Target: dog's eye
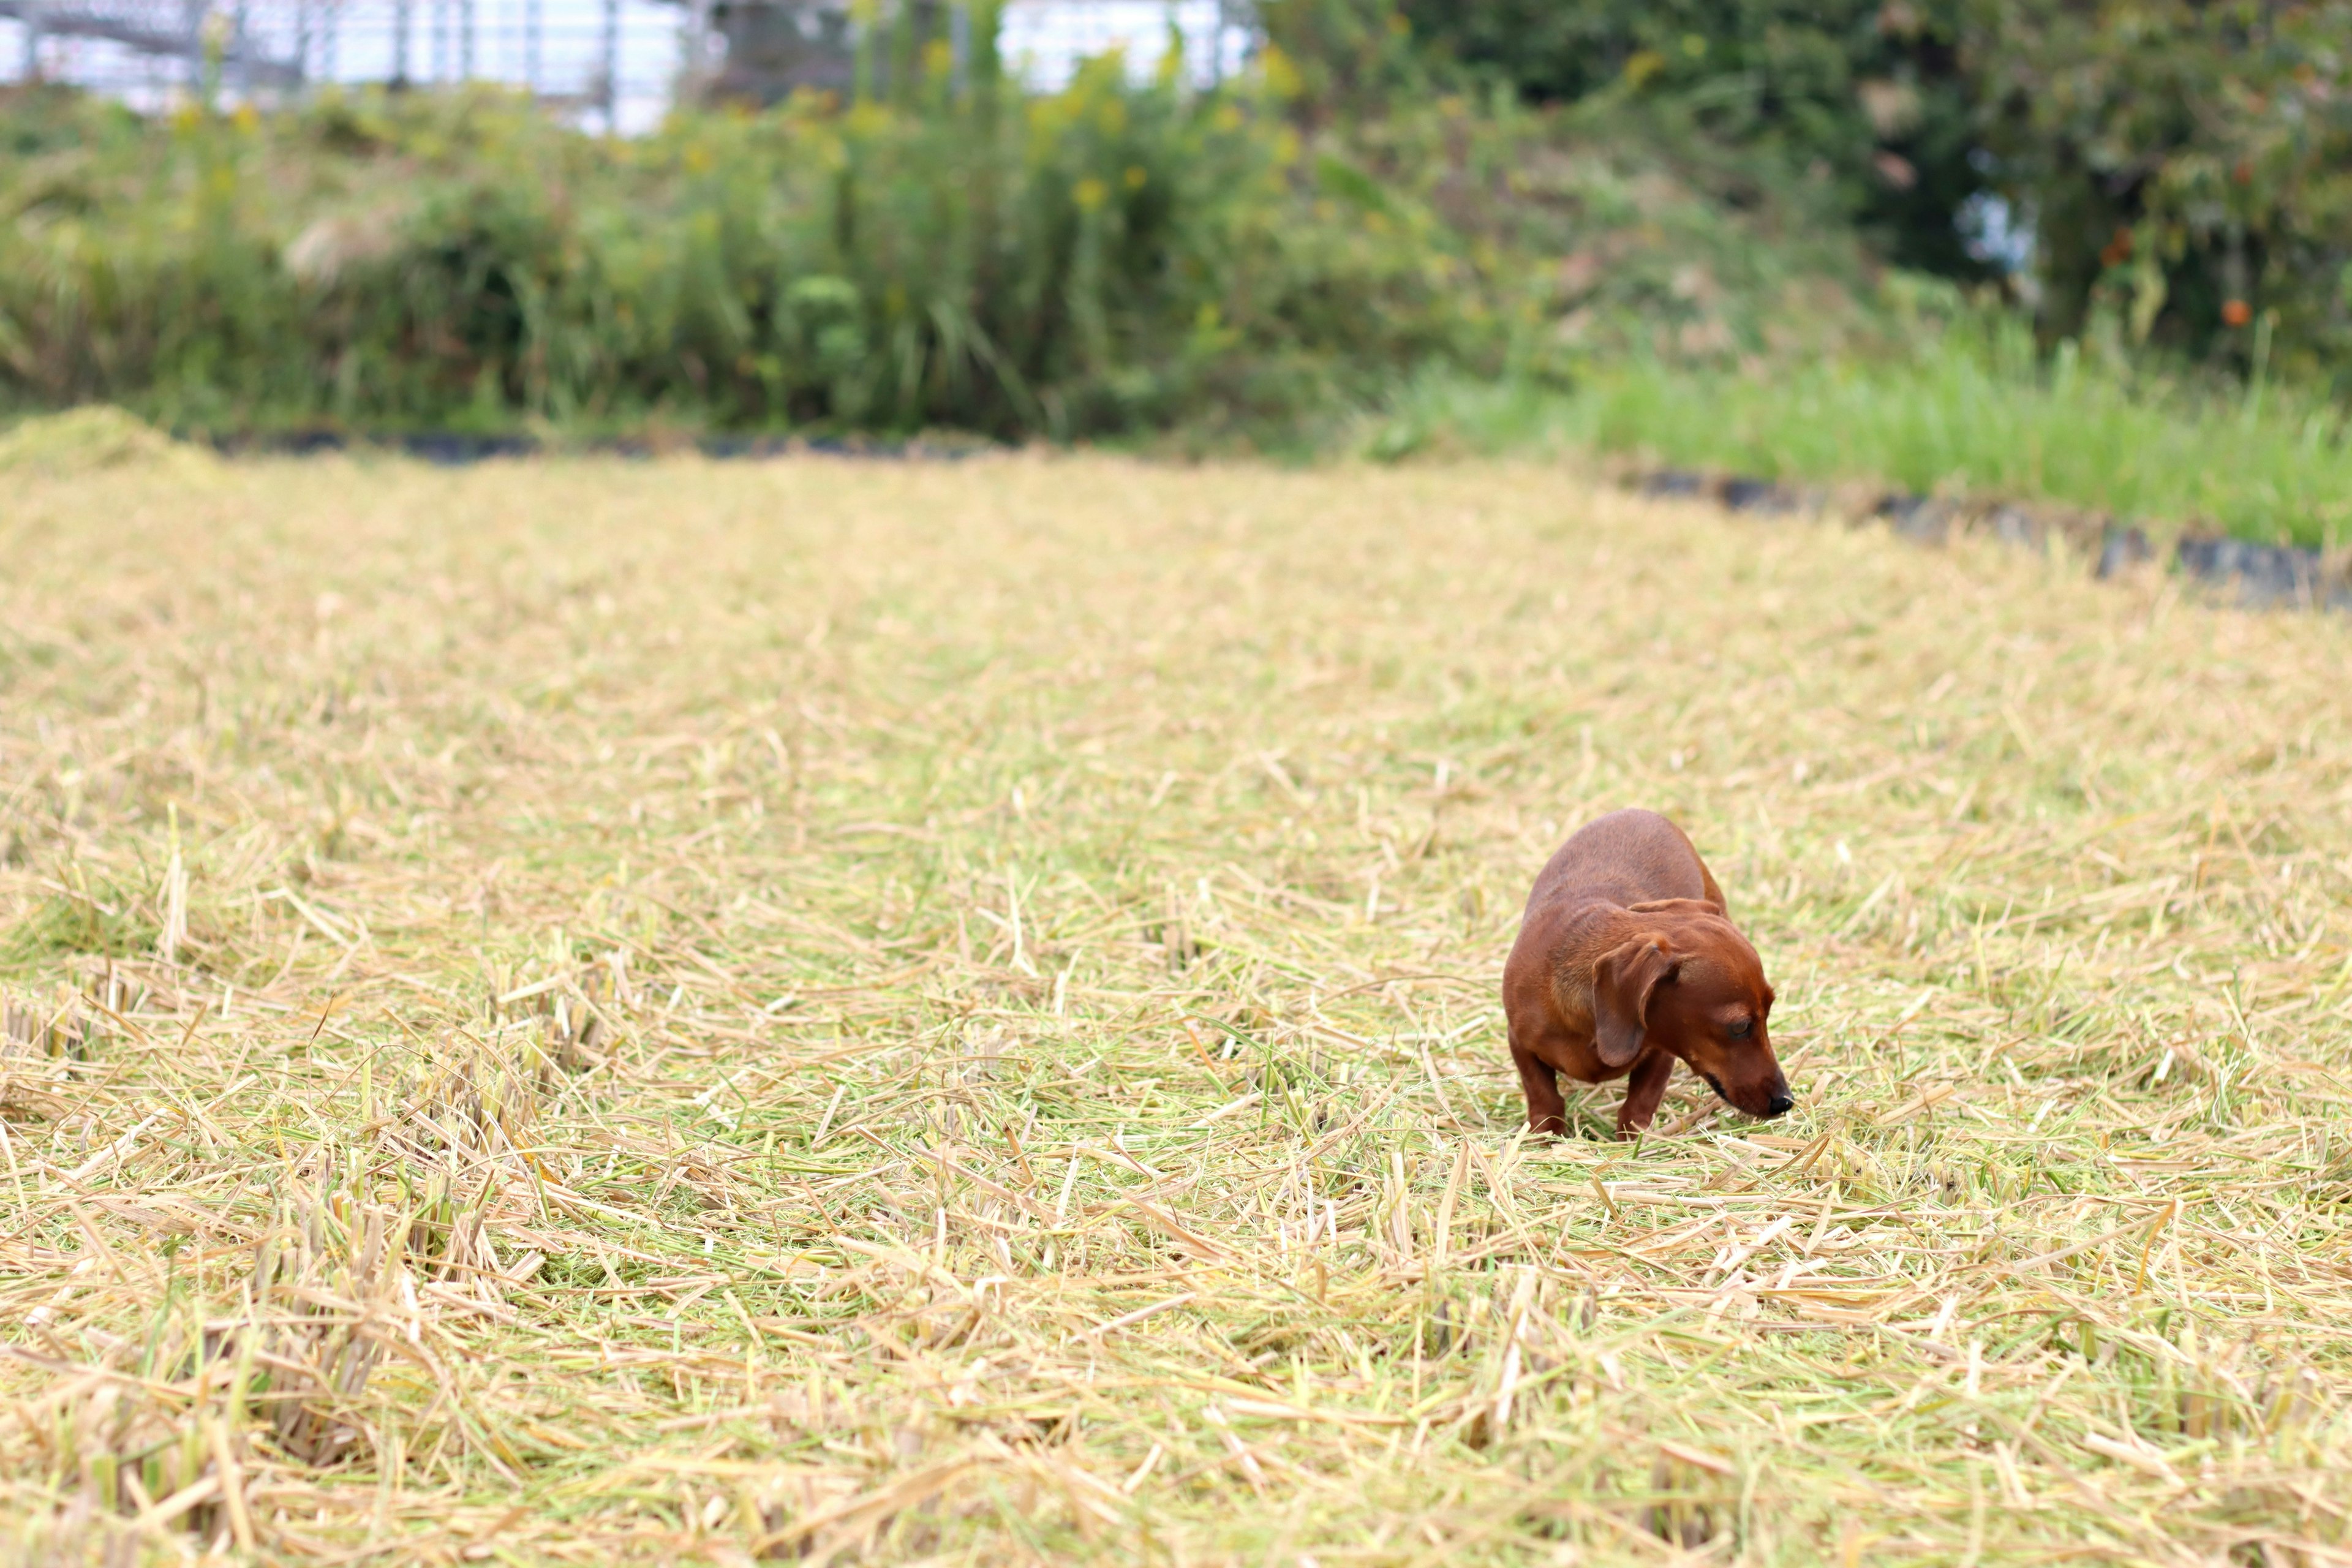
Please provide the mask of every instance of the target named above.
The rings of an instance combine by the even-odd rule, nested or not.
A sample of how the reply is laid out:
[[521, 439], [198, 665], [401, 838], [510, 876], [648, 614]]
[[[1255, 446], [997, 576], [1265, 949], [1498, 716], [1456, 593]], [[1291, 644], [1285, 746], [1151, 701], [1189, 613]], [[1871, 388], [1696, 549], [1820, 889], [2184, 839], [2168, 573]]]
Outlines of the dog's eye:
[[1734, 1038], [1745, 1037], [1749, 1035], [1752, 1026], [1750, 1020], [1743, 1019], [1731, 1025], [1727, 1032]]

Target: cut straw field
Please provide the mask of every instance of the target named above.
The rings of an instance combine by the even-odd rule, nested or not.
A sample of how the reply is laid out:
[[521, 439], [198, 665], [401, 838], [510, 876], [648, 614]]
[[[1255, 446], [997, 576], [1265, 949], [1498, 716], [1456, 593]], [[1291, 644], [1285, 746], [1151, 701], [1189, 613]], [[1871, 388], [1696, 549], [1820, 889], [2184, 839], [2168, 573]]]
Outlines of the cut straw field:
[[[1628, 499], [1538, 465], [1285, 470], [1026, 457], [921, 465], [553, 460], [450, 470], [351, 458], [224, 466], [191, 457], [11, 482], [0, 520], [0, 1561], [50, 1563], [221, 1552], [278, 1562], [1717, 1563], [2352, 1562], [2352, 696], [2340, 621], [2208, 610], [2158, 578], [2103, 586], [2041, 561]], [[1640, 1147], [1602, 1141], [1617, 1089], [1570, 1099], [1585, 1137], [1526, 1142], [1495, 993], [1527, 883], [1568, 828], [1626, 803], [1685, 823], [1768, 961], [1798, 1112], [1769, 1126], [1738, 1120], [1683, 1076]]]

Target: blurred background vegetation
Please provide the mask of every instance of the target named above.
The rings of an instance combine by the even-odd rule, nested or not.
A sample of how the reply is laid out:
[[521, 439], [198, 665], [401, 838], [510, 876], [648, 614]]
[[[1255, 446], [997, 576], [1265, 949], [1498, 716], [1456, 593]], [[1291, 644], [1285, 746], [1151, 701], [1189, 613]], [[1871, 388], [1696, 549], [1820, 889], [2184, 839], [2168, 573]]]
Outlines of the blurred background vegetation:
[[[1537, 101], [1569, 103], [1619, 97], [1677, 113], [1710, 141], [1768, 156], [1818, 181], [1885, 262], [1960, 279], [1994, 277], [2000, 239], [1984, 232], [1992, 212], [2032, 230], [2032, 254], [2009, 258], [2049, 340], [2080, 334], [2102, 309], [2116, 312], [2133, 336], [2245, 369], [2255, 353], [2245, 329], [2274, 314], [2273, 345], [2304, 371], [2342, 375], [2352, 358], [2352, 5], [2189, 0], [1962, 0], [1937, 6], [1906, 0], [1404, 0], [1396, 12], [1428, 46]], [[1345, 0], [1305, 0], [1279, 9], [1323, 14], [1362, 9]]]
[[[1540, 429], [1693, 461], [2063, 492], [2070, 500], [2218, 516], [2242, 531], [2329, 539], [2340, 522], [2341, 398], [2352, 395], [2352, 5], [2021, 0], [1263, 0], [1264, 46], [1245, 76], [1202, 89], [1173, 57], [1151, 80], [1105, 59], [1051, 94], [1026, 90], [994, 60], [995, 0], [970, 0], [968, 55], [955, 58], [942, 6], [914, 2], [876, 16], [851, 91], [684, 108], [648, 138], [592, 136], [496, 90], [327, 93], [276, 112], [204, 102], [156, 119], [54, 88], [0, 100], [0, 405], [20, 410], [111, 400], [183, 431], [922, 432], [1311, 448], [1351, 439], [1391, 454]], [[1801, 406], [1836, 426], [1793, 427]]]

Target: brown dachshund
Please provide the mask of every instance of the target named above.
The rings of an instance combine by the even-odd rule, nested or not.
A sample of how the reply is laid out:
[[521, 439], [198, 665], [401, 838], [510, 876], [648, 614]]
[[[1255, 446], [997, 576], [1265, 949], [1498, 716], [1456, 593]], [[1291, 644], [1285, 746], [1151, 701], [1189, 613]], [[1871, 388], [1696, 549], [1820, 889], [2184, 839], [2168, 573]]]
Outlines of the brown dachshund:
[[1794, 1104], [1767, 1036], [1773, 994], [1755, 950], [1728, 919], [1723, 895], [1687, 837], [1671, 820], [1652, 812], [1628, 808], [1602, 816], [1573, 835], [1538, 874], [1503, 977], [1510, 1050], [1522, 1079], [1532, 1131], [1557, 1135], [1566, 1129], [1557, 1074], [1593, 1084], [1632, 1074], [1617, 1120], [1620, 1138], [1634, 1136], [1650, 1125], [1679, 1058], [1735, 1107], [1756, 1117], [1779, 1117]]

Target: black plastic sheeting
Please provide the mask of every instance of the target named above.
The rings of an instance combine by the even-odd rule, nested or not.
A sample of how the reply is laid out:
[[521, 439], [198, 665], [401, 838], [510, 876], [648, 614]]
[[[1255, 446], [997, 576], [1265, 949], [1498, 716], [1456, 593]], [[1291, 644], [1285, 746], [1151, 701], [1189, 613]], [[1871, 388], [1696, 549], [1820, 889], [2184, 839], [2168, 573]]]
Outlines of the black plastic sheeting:
[[667, 443], [638, 438], [546, 442], [527, 435], [488, 435], [446, 432], [352, 434], [326, 428], [214, 439], [207, 443], [225, 454], [310, 456], [348, 451], [395, 453], [440, 466], [457, 467], [493, 460], [585, 454], [642, 458], [689, 451], [715, 459], [760, 461], [805, 454], [900, 461], [950, 461], [997, 448], [981, 443], [944, 445], [919, 440], [894, 441], [857, 437], [711, 437]]
[[2185, 574], [2210, 582], [2234, 584], [2239, 602], [2252, 607], [2288, 606], [2352, 612], [2352, 588], [2340, 574], [2329, 574], [2320, 552], [2302, 547], [2262, 544], [2226, 536], [2185, 535], [2179, 541], [2175, 563]]
[[[2113, 578], [2158, 558], [2146, 530], [2126, 521], [2097, 520], [2095, 535], [2080, 526], [2069, 531], [2051, 519], [2017, 505], [1969, 506], [1946, 499], [1903, 491], [1883, 495], [1871, 512], [1901, 536], [1925, 545], [1942, 545], [1964, 533], [1990, 535], [2014, 546], [2045, 552], [2054, 533], [2097, 545], [2092, 567], [2098, 579]], [[2250, 608], [2290, 607], [2352, 612], [2352, 584], [2315, 549], [2191, 532], [2179, 536], [2169, 564], [2185, 577], [2224, 589], [2236, 603]], [[1769, 479], [1740, 476], [1710, 476], [1688, 469], [1664, 468], [1639, 475], [1632, 486], [1642, 494], [1662, 498], [1709, 499], [1733, 511], [1769, 516], [1827, 510], [1830, 503], [1825, 492], [1797, 489]]]

